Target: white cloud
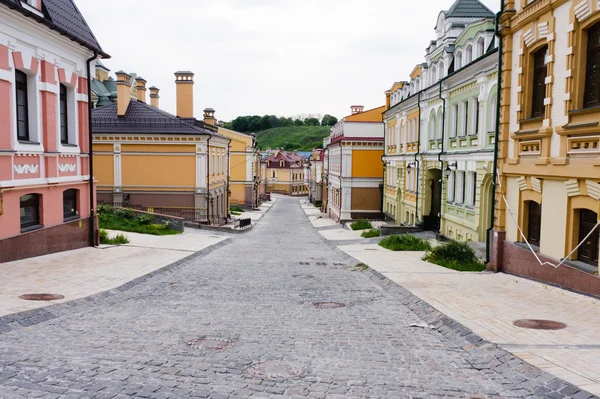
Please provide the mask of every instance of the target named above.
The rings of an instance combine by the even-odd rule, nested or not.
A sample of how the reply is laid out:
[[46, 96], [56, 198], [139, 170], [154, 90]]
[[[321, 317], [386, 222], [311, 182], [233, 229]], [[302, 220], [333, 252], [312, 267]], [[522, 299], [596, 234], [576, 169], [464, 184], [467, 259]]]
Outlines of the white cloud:
[[[434, 28], [439, 11], [450, 8], [454, 0], [427, 0], [424, 7], [412, 0], [303, 0], [183, 0], [166, 2], [154, 0], [75, 0], [104, 49], [113, 58], [104, 62], [113, 72], [121, 69], [141, 75], [151, 84], [161, 89], [161, 108], [175, 113], [175, 88], [173, 71], [190, 70], [195, 73], [195, 113], [199, 118], [205, 107], [215, 108], [219, 119], [229, 120], [239, 115], [254, 114], [294, 115], [300, 113], [330, 113], [340, 117], [348, 114], [350, 104], [363, 104], [368, 108], [382, 105], [385, 99], [384, 92], [394, 81], [405, 80], [416, 64], [424, 60], [425, 48], [435, 36]], [[500, 0], [482, 0], [491, 9], [497, 12]]]

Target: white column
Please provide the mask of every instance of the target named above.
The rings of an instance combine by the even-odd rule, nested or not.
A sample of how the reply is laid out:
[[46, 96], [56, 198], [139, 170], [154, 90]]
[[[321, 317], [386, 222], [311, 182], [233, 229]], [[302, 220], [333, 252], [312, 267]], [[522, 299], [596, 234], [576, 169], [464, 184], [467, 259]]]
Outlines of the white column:
[[113, 144], [114, 156], [113, 155], [114, 162], [114, 192], [122, 192], [122, 169], [121, 148], [120, 144]]

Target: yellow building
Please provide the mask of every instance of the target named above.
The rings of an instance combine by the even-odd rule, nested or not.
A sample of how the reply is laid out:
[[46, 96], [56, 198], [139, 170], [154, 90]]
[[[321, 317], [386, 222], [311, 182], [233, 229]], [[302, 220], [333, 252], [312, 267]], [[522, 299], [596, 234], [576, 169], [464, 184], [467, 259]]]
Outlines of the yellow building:
[[361, 218], [380, 218], [382, 214], [382, 200], [383, 164], [381, 159], [384, 153], [384, 129], [382, 113], [386, 110], [386, 106], [365, 111], [363, 106], [351, 106], [351, 115], [344, 118], [331, 128], [328, 144], [326, 149], [327, 157], [327, 182], [328, 186], [327, 193], [328, 197], [327, 202], [329, 216], [333, 219], [341, 222]]
[[[597, 295], [600, 295], [600, 281], [594, 274], [598, 273], [599, 245], [598, 223], [600, 212], [600, 89], [600, 7], [595, 0], [549, 0], [532, 2], [503, 0], [500, 22], [502, 77], [498, 150], [499, 185], [496, 191], [496, 216], [492, 240], [492, 267], [501, 270]], [[514, 213], [517, 223], [513, 222], [510, 212]], [[536, 252], [540, 263], [531, 249]]]
[[231, 140], [219, 134], [216, 127], [195, 119], [193, 115], [193, 72], [175, 72], [177, 95], [177, 117], [158, 109], [158, 90], [153, 90], [151, 96], [153, 105], [146, 104], [146, 81], [141, 78], [136, 79], [137, 99], [131, 96], [131, 75], [121, 71], [116, 73], [117, 102], [96, 109], [92, 111], [94, 170], [97, 181], [97, 195], [99, 203], [106, 203], [136, 205], [158, 212], [182, 216], [189, 220], [219, 224], [224, 223], [228, 215], [228, 147]]
[[275, 193], [296, 196], [304, 196], [308, 194], [308, 187], [306, 179], [307, 170], [306, 165], [307, 161], [298, 153], [277, 150], [263, 160], [265, 176], [263, 178], [266, 184], [266, 191], [269, 193]]

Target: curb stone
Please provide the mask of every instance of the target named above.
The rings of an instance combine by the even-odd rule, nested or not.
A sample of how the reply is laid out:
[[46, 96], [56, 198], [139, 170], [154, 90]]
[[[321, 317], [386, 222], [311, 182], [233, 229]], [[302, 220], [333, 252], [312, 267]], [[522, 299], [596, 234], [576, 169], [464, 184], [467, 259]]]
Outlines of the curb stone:
[[9, 332], [35, 325], [57, 318], [64, 314], [69, 314], [74, 312], [74, 308], [79, 307], [86, 307], [128, 290], [154, 277], [176, 269], [192, 262], [198, 258], [207, 255], [215, 250], [229, 244], [230, 237], [220, 242], [210, 246], [154, 271], [136, 278], [110, 290], [102, 292], [85, 297], [66, 302], [12, 314], [0, 317], [0, 335]]

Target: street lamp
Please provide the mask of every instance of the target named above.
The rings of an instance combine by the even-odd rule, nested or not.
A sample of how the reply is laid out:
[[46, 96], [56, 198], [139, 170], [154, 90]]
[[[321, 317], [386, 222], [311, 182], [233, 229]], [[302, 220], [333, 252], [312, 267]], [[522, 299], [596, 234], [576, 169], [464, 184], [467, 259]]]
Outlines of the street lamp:
[[407, 168], [407, 173], [410, 174], [412, 169], [413, 168], [417, 165], [416, 164], [415, 162], [412, 162], [408, 164], [406, 170]]
[[447, 167], [445, 170], [445, 175], [447, 179], [451, 174], [453, 169], [454, 171], [457, 167], [457, 161], [447, 162]]

